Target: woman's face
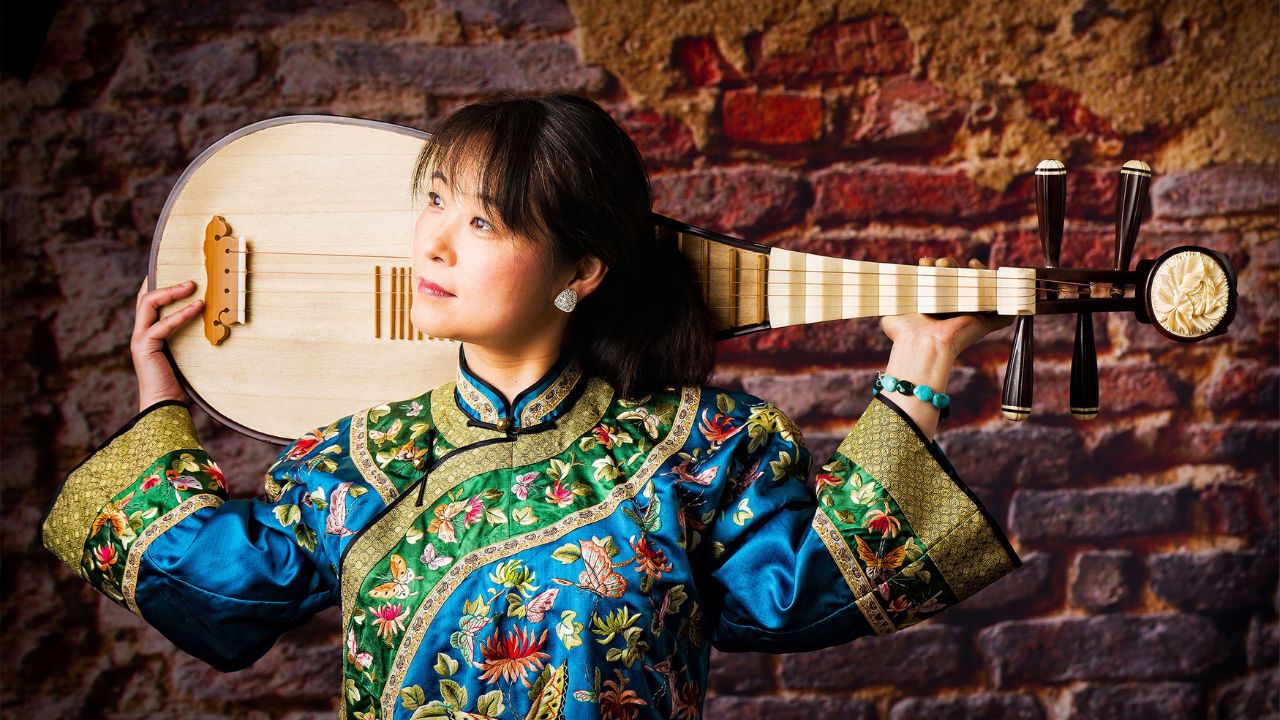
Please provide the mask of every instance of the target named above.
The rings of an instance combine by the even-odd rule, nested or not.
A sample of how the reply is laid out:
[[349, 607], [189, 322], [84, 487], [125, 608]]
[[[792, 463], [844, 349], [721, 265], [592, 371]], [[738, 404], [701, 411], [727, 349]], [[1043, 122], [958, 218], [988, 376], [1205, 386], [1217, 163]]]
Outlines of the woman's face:
[[[436, 171], [426, 187], [425, 204], [415, 224], [412, 253], [414, 293], [410, 317], [413, 325], [423, 333], [496, 349], [517, 350], [564, 331], [565, 315], [553, 306], [554, 297], [572, 275], [570, 271], [562, 282], [553, 271], [550, 250], [544, 243], [513, 235], [488, 212], [475, 194], [473, 166], [463, 164], [455, 178], [447, 178]], [[449, 294], [441, 297], [423, 286], [432, 282]]]

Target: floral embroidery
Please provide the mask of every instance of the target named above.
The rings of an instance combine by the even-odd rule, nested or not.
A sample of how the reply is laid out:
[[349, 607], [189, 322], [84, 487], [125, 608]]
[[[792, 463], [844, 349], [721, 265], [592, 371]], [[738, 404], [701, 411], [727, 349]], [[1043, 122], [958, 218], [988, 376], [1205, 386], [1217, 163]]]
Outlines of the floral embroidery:
[[405, 607], [401, 604], [391, 604], [376, 608], [368, 609], [374, 616], [373, 622], [378, 631], [378, 636], [383, 638], [390, 646], [394, 636], [404, 631], [403, 618]]
[[500, 678], [509, 681], [519, 680], [528, 688], [530, 684], [527, 678], [528, 671], [537, 671], [550, 655], [541, 649], [545, 646], [547, 630], [543, 630], [541, 636], [535, 641], [525, 633], [522, 627], [509, 632], [503, 639], [499, 637], [501, 633], [497, 631], [480, 648], [485, 661], [480, 664], [484, 671], [480, 678], [490, 683], [497, 682]]

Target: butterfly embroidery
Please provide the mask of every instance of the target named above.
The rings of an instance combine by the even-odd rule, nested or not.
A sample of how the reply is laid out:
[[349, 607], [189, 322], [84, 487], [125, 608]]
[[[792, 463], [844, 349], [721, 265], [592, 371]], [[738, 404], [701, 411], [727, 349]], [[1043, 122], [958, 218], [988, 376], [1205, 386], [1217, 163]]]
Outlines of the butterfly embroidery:
[[602, 545], [591, 540], [580, 540], [582, 560], [587, 568], [581, 572], [577, 583], [561, 578], [553, 578], [553, 581], [561, 585], [574, 586], [591, 592], [602, 597], [617, 598], [622, 596], [627, 586], [627, 580], [612, 568], [628, 565], [630, 561], [612, 563], [608, 554]]
[[360, 652], [357, 647], [354, 627], [349, 632], [347, 643], [348, 653], [347, 658], [350, 663], [358, 666], [364, 669], [368, 669], [371, 665], [373, 659], [371, 654], [367, 652]]
[[437, 555], [436, 550], [433, 543], [427, 543], [420, 558], [422, 563], [432, 570], [438, 569], [452, 562], [453, 558], [449, 556]]
[[404, 558], [398, 554], [392, 554], [390, 566], [392, 579], [369, 590], [369, 595], [376, 598], [383, 599], [397, 598], [403, 599], [416, 594], [410, 592], [410, 583], [419, 579], [412, 569], [408, 568]]
[[182, 474], [173, 470], [168, 471], [166, 480], [175, 490], [175, 497], [180, 502], [183, 500], [181, 492], [193, 489], [202, 490], [204, 489], [199, 480], [192, 476]]
[[353, 483], [349, 481], [345, 481], [338, 484], [331, 493], [328, 502], [329, 513], [326, 519], [326, 533], [345, 537], [355, 534], [351, 530], [345, 527], [347, 512], [347, 502]]
[[463, 615], [459, 622], [460, 630], [452, 633], [450, 637], [450, 645], [463, 651], [463, 656], [469, 665], [477, 668], [481, 666], [473, 660], [475, 642], [475, 638], [482, 629], [489, 624], [491, 618], [486, 615], [468, 614]]
[[103, 526], [109, 524], [117, 535], [133, 534], [129, 523], [128, 516], [123, 510], [135, 493], [131, 492], [117, 501], [108, 502], [95, 518], [90, 531], [90, 537], [95, 536]]
[[688, 467], [691, 460], [686, 460], [664, 474], [675, 474], [677, 477], [674, 483], [682, 483], [680, 482], [693, 483], [702, 486], [709, 486], [716, 476], [719, 468], [715, 466], [703, 469], [695, 474], [689, 471]]
[[858, 554], [866, 565], [866, 574], [874, 581], [892, 575], [902, 564], [905, 557], [906, 548], [905, 544], [894, 549], [882, 556], [876, 553], [869, 544], [865, 542], [861, 536], [854, 535], [858, 546]]
[[558, 588], [551, 588], [540, 593], [527, 603], [521, 603], [518, 594], [514, 593], [508, 595], [510, 605], [508, 615], [514, 617], [527, 617], [530, 621], [535, 623], [542, 622], [546, 614], [550, 610], [555, 599], [559, 592]]
[[396, 437], [402, 428], [402, 421], [398, 418], [384, 431], [376, 430], [372, 429], [368, 431], [369, 438], [373, 440], [375, 444], [381, 445], [394, 441]]
[[511, 488], [512, 492], [521, 500], [527, 500], [529, 488], [537, 477], [539, 473], [534, 471], [522, 475], [516, 478], [515, 483]]

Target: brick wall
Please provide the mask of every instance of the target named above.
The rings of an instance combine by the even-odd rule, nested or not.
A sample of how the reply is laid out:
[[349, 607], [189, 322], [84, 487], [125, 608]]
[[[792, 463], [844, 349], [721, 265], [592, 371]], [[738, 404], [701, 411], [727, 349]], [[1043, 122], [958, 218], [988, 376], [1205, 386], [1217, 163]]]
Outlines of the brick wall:
[[[716, 655], [708, 718], [1249, 718], [1279, 715], [1277, 630], [1278, 270], [1277, 14], [1264, 4], [1089, 0], [961, 3], [618, 3], [605, 0], [353, 1], [81, 2], [63, 3], [30, 78], [3, 76], [3, 451], [2, 598], [4, 714], [27, 717], [331, 717], [341, 659], [336, 610], [289, 634], [249, 671], [223, 675], [177, 651], [155, 631], [89, 589], [34, 541], [37, 519], [63, 475], [137, 409], [128, 348], [135, 296], [161, 205], [186, 163], [223, 134], [271, 115], [316, 112], [369, 117], [428, 129], [452, 108], [508, 88], [572, 91], [603, 103], [635, 138], [652, 169], [659, 213], [760, 242], [841, 257], [910, 263], [923, 254], [981, 258], [991, 266], [1039, 264], [1030, 171], [1042, 157], [1061, 158], [1070, 170], [1063, 265], [1110, 267], [1116, 171], [1127, 158], [1145, 159], [1157, 173], [1135, 258], [1188, 242], [1228, 252], [1240, 273], [1240, 311], [1228, 336], [1190, 347], [1172, 343], [1130, 317], [1096, 316], [1103, 415], [1083, 425], [1066, 414], [1073, 319], [1036, 321], [1036, 410], [1030, 422], [1001, 421], [997, 404], [1012, 331], [999, 331], [963, 354], [950, 386], [957, 407], [938, 439], [961, 473], [1008, 530], [1027, 565], [944, 616], [895, 635], [806, 655]], [[792, 327], [722, 343], [719, 380], [773, 400], [800, 422], [820, 460], [867, 405], [866, 388], [889, 349], [874, 320]], [[236, 435], [197, 411], [198, 429], [239, 496], [251, 495], [277, 449]]]

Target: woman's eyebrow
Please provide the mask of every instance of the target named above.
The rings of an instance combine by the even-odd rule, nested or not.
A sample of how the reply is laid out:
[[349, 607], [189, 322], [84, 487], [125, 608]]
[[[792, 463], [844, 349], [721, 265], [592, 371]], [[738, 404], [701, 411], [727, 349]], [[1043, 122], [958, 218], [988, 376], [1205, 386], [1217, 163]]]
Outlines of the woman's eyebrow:
[[[431, 178], [433, 180], [438, 179], [445, 183], [452, 190], [456, 190], [453, 185], [448, 182], [448, 180], [444, 174], [437, 170], [432, 173]], [[482, 194], [477, 198], [483, 203], [487, 205], [491, 205], [495, 204], [494, 199], [487, 195]], [[469, 193], [463, 193], [471, 198], [473, 196]]]

